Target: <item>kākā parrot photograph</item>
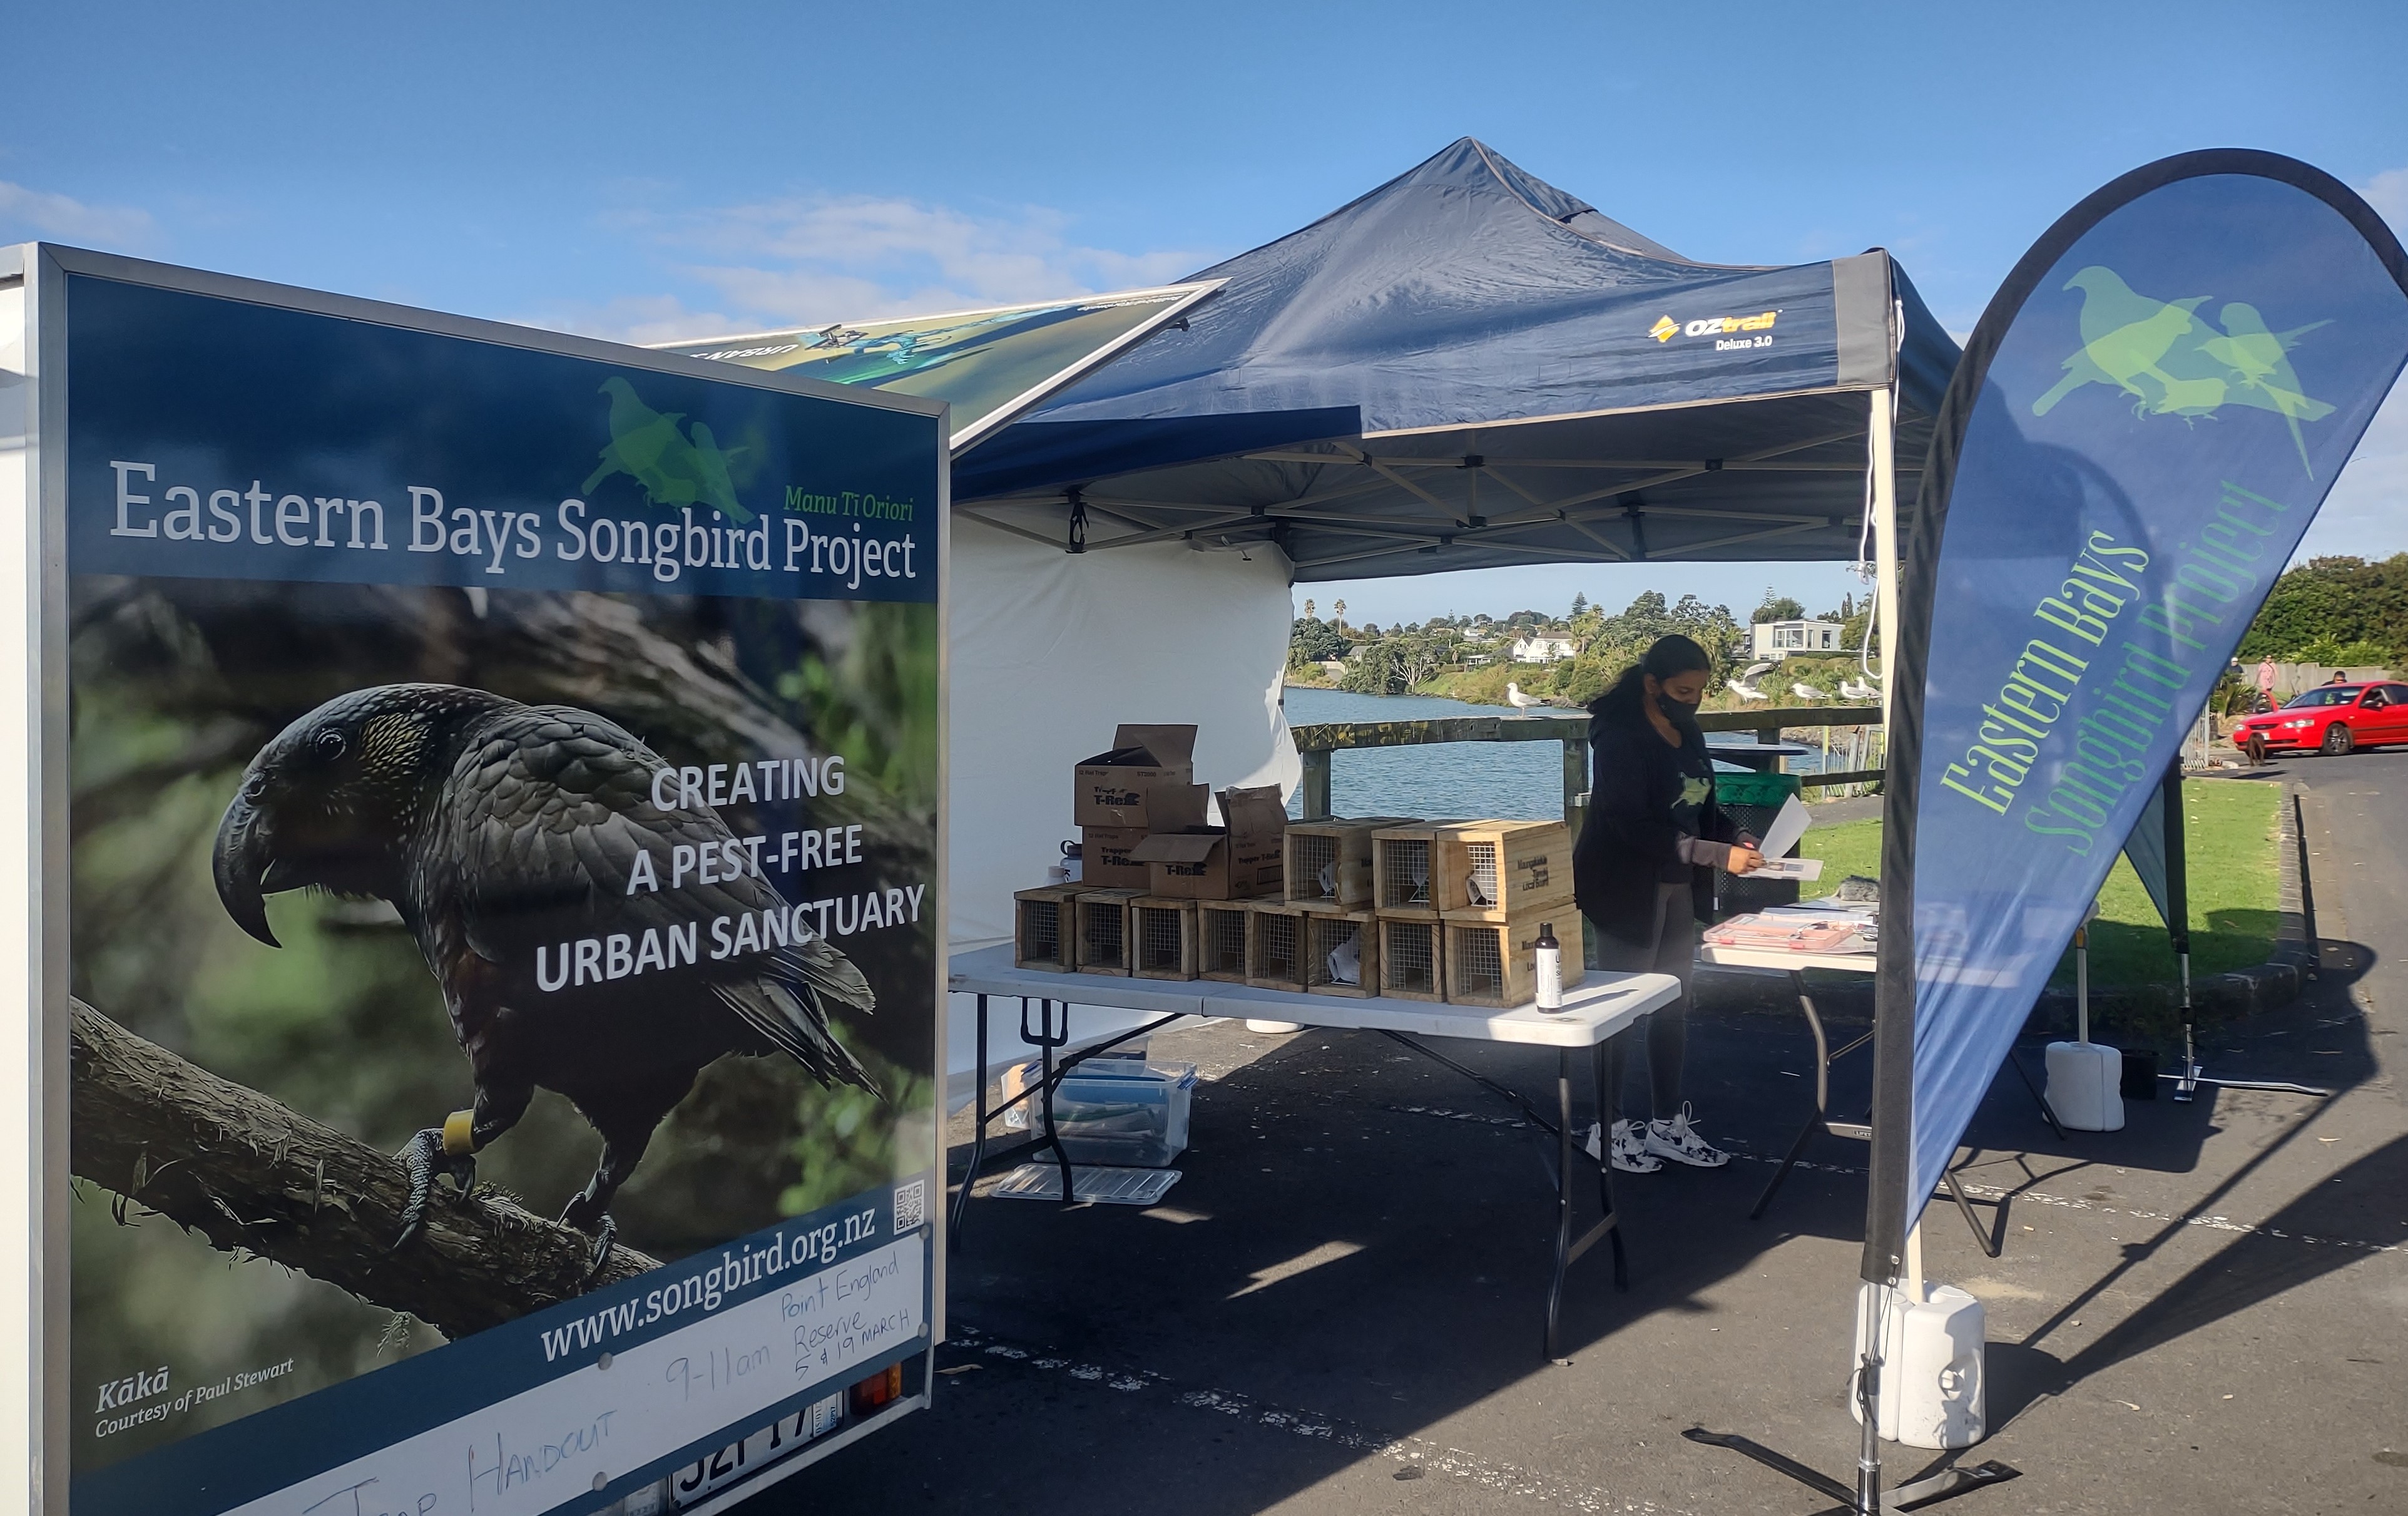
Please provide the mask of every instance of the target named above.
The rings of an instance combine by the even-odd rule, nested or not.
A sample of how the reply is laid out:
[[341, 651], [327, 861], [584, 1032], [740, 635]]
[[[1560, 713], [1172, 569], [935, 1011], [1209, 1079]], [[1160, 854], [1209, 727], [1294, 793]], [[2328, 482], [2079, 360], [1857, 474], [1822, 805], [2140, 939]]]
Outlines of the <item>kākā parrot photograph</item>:
[[[939, 1125], [940, 627], [934, 604], [752, 599], [678, 594], [81, 575], [71, 579], [71, 1089], [75, 1383], [96, 1386], [170, 1364], [178, 1384], [211, 1384], [271, 1365], [287, 1371], [171, 1419], [103, 1435], [79, 1422], [75, 1466], [95, 1469], [641, 1277], [929, 1175]], [[780, 791], [687, 792], [684, 776], [783, 762]], [[653, 931], [694, 945], [666, 962], [639, 956]], [[782, 838], [848, 839], [781, 864]], [[677, 871], [715, 845], [745, 868]], [[601, 961], [580, 978], [576, 946]]]
[[641, 1161], [655, 1130], [710, 1063], [729, 1055], [790, 1058], [817, 1080], [877, 1092], [876, 1081], [840, 1038], [835, 1021], [871, 1015], [877, 999], [863, 973], [827, 940], [798, 926], [793, 941], [716, 960], [706, 955], [639, 975], [542, 983], [541, 955], [563, 960], [575, 939], [662, 937], [719, 919], [784, 911], [788, 904], [757, 868], [667, 886], [679, 849], [690, 859], [735, 836], [719, 814], [670, 783], [665, 794], [694, 802], [663, 807], [655, 776], [671, 765], [608, 717], [564, 704], [531, 705], [461, 685], [402, 682], [350, 691], [301, 715], [251, 758], [217, 830], [210, 873], [226, 913], [251, 936], [275, 948], [265, 898], [300, 888], [391, 904], [432, 974], [474, 1084], [474, 1105], [417, 1133], [402, 1150], [411, 1191], [396, 1248], [408, 1246], [447, 1174], [464, 1200], [475, 1185], [476, 1155], [517, 1126], [538, 1088], [564, 1095], [601, 1137], [592, 1179], [566, 1203], [560, 1219], [595, 1238], [594, 1268], [607, 1261], [617, 1231], [609, 1206]]

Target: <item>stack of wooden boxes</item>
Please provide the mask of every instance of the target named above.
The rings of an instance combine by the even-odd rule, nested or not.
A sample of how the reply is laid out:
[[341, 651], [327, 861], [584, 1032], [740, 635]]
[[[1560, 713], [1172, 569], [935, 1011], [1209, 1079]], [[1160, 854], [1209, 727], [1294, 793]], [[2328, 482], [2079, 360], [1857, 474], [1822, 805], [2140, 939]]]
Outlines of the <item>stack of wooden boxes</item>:
[[1433, 877], [1441, 927], [1440, 962], [1448, 1003], [1498, 1008], [1526, 1004], [1536, 997], [1536, 946], [1546, 928], [1561, 928], [1557, 940], [1574, 945], [1558, 955], [1565, 987], [1579, 982], [1582, 935], [1573, 892], [1570, 830], [1563, 822], [1481, 821], [1443, 827], [1434, 841]]
[[1285, 836], [1285, 899], [1254, 902], [1246, 929], [1245, 981], [1262, 987], [1347, 996], [1375, 996], [1510, 1008], [1535, 996], [1536, 944], [1544, 927], [1576, 945], [1565, 960], [1566, 984], [1578, 982], [1580, 931], [1572, 894], [1569, 829], [1560, 822], [1417, 821], [1393, 816], [1291, 823]]
[[1086, 872], [1082, 882], [1018, 892], [1015, 960], [1023, 968], [1168, 979], [1209, 979], [1337, 996], [1383, 996], [1502, 1009], [1534, 999], [1537, 941], [1547, 927], [1572, 946], [1561, 955], [1566, 986], [1579, 982], [1582, 935], [1573, 893], [1570, 830], [1563, 822], [1489, 820], [1421, 821], [1389, 816], [1287, 823], [1276, 787], [1222, 791], [1224, 827], [1208, 828], [1188, 762], [1194, 728], [1121, 728], [1114, 749], [1080, 766], [1078, 806]]
[[1208, 788], [1193, 781], [1194, 727], [1119, 727], [1112, 748], [1077, 765], [1073, 818], [1082, 830], [1082, 880], [1017, 892], [1015, 962], [1024, 968], [1164, 979], [1247, 979], [1248, 902], [1283, 892], [1282, 843], [1287, 816], [1277, 786], [1221, 791], [1222, 826], [1206, 826]]
[[[1535, 995], [1536, 945], [1543, 927], [1561, 927], [1560, 940], [1581, 941], [1572, 891], [1570, 830], [1561, 822], [1477, 820], [1383, 827], [1370, 834], [1373, 912], [1377, 924], [1380, 994], [1485, 1007], [1512, 1007], [1528, 1003]], [[1577, 948], [1562, 957], [1565, 985], [1578, 982], [1580, 955]]]
[[1249, 983], [1261, 987], [1356, 997], [1379, 994], [1379, 940], [1372, 914], [1371, 837], [1382, 827], [1402, 824], [1405, 817], [1370, 817], [1291, 823], [1285, 831], [1283, 855], [1284, 900], [1255, 902], [1249, 925]]

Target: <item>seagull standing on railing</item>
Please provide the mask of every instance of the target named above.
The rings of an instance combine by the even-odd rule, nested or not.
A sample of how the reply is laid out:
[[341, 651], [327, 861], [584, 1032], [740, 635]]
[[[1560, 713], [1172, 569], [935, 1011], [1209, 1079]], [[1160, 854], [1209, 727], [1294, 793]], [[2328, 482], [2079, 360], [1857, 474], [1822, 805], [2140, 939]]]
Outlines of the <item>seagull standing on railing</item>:
[[1795, 682], [1791, 687], [1792, 694], [1800, 700], [1820, 700], [1828, 699], [1827, 692], [1801, 682]]
[[1508, 681], [1507, 697], [1510, 704], [1518, 711], [1526, 711], [1535, 707], [1541, 707], [1548, 703], [1545, 700], [1526, 694], [1519, 689], [1517, 683]]

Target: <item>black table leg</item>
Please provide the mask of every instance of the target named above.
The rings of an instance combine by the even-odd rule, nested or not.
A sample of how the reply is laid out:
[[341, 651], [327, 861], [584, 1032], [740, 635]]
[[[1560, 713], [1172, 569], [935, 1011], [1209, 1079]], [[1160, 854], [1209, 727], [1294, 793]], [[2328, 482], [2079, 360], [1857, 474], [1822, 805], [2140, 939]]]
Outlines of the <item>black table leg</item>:
[[2011, 1046], [2007, 1058], [2008, 1065], [2014, 1068], [2048, 1125], [2060, 1142], [2067, 1140], [2066, 1132], [2059, 1122], [2043, 1091], [2034, 1083]]
[[1040, 1051], [1040, 1076], [1033, 1097], [1042, 1114], [1042, 1135], [1030, 1145], [1032, 1151], [1051, 1146], [1057, 1161], [1062, 1190], [1061, 1204], [1066, 1209], [1074, 1204], [1072, 1165], [1056, 1129], [1054, 1100], [1058, 1079], [1054, 1065], [1054, 1049], [1069, 1042], [1068, 1002], [1063, 1002], [1060, 1033], [1054, 1032], [1054, 1001], [1039, 1001], [1040, 1030], [1033, 1036], [1026, 1025], [1026, 998], [1023, 1002], [1023, 1040], [1035, 1043]]
[[[1620, 1032], [1592, 1049], [1592, 1071], [1597, 1106], [1599, 1148], [1597, 1162], [1601, 1212], [1612, 1227], [1609, 1236], [1615, 1288], [1626, 1292], [1628, 1287], [1627, 1259], [1614, 1202], [1611, 1175], [1611, 1123], [1607, 1080], [1610, 1075], [1618, 1079], [1621, 1068], [1621, 1036]], [[1618, 1094], [1619, 1083], [1612, 1087]]]
[[1944, 1172], [1944, 1181], [1957, 1207], [1985, 1256], [1995, 1259], [2001, 1255], [2001, 1245], [1995, 1241], [1991, 1234], [1979, 1223], [1971, 1207], [1971, 1203], [1955, 1171]]
[[[1866, 1032], [1834, 1053], [1829, 1048], [1827, 1034], [1801, 972], [1792, 970], [1790, 977], [1813, 1039], [1815, 1051], [1813, 1110], [1797, 1133], [1777, 1168], [1749, 1213], [1750, 1220], [1760, 1219], [1790, 1172], [1809, 1139], [1819, 1130], [1837, 1136], [1870, 1142], [1871, 1129], [1865, 1123], [1831, 1121], [1828, 1116], [1828, 1076], [1832, 1062], [1871, 1041], [1871, 1033]], [[1998, 1258], [2001, 1250], [1973, 1214], [1971, 1202], [1953, 1171], [1943, 1173], [1943, 1180], [1962, 1216], [1986, 1257]], [[2008, 1060], [2023, 1075], [2011, 1051]], [[2042, 1099], [2042, 1109], [2055, 1122]]]
[[1556, 1167], [1556, 1230], [1553, 1273], [1546, 1311], [1545, 1350], [1549, 1359], [1563, 1362], [1558, 1344], [1558, 1327], [1561, 1298], [1570, 1260], [1572, 1218], [1572, 1181], [1574, 1147], [1570, 1093], [1570, 1050], [1559, 1050], [1558, 1086], [1558, 1162]]
[[988, 996], [982, 992], [976, 996], [974, 1133], [968, 1164], [954, 1201], [950, 1234], [952, 1244], [958, 1248], [973, 1185], [983, 1163], [989, 1113], [986, 1097], [986, 1077], [988, 1037]]
[[[1557, 1221], [1554, 1267], [1547, 1306], [1544, 1339], [1545, 1355], [1557, 1365], [1570, 1364], [1560, 1349], [1560, 1309], [1570, 1266], [1600, 1240], [1608, 1241], [1613, 1256], [1616, 1290], [1627, 1289], [1627, 1262], [1610, 1182], [1610, 1133], [1604, 1083], [1598, 1085], [1600, 1148], [1597, 1162], [1601, 1206], [1601, 1218], [1576, 1240], [1572, 1234], [1576, 1156], [1586, 1156], [1573, 1130], [1571, 1092], [1573, 1052], [1562, 1047], [1558, 1056], [1556, 1140]], [[1606, 1060], [1601, 1047], [1592, 1051], [1592, 1071]]]
[[1748, 1213], [1750, 1220], [1760, 1219], [1787, 1177], [1811, 1136], [1828, 1123], [1829, 1054], [1827, 1035], [1801, 974], [1792, 971], [1793, 987], [1815, 1044], [1813, 1106], [1806, 1121], [1800, 1126], [1775, 1172]]

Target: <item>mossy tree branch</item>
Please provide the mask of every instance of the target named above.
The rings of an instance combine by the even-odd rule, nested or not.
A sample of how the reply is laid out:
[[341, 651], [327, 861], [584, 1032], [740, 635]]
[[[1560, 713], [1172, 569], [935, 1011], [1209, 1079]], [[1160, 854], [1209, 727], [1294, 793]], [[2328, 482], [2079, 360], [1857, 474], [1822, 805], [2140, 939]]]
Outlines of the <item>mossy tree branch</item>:
[[586, 1281], [593, 1239], [480, 1188], [464, 1206], [440, 1189], [417, 1236], [395, 1251], [408, 1179], [399, 1160], [199, 1066], [131, 1032], [80, 1002], [72, 1002], [72, 1170], [77, 1176], [169, 1218], [226, 1251], [246, 1250], [334, 1284], [364, 1300], [417, 1317], [454, 1339], [658, 1267], [656, 1261], [620, 1245], [597, 1278]]

